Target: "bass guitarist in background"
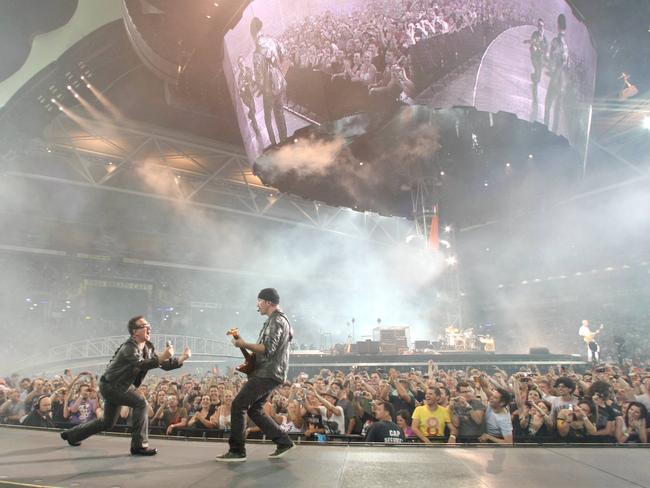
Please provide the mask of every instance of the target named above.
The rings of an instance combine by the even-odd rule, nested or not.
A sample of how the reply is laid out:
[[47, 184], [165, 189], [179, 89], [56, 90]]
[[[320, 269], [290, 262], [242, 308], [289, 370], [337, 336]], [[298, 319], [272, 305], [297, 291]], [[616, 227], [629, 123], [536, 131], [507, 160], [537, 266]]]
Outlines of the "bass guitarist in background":
[[277, 445], [276, 449], [268, 458], [280, 458], [295, 446], [286, 433], [281, 430], [277, 423], [264, 412], [263, 406], [272, 390], [286, 381], [289, 358], [289, 344], [293, 337], [293, 331], [286, 316], [279, 307], [280, 298], [278, 292], [272, 288], [267, 288], [260, 291], [257, 301], [257, 308], [260, 314], [268, 316], [256, 343], [248, 343], [240, 336], [232, 340], [235, 346], [254, 353], [254, 369], [249, 375], [248, 380], [243, 386], [233, 401], [231, 409], [231, 434], [229, 440], [230, 450], [215, 459], [221, 462], [241, 462], [247, 459], [245, 445], [245, 412], [269, 439]]
[[604, 327], [602, 324], [598, 330], [592, 332], [589, 326], [589, 321], [585, 319], [586, 320], [582, 320], [582, 324], [579, 330], [579, 336], [582, 337], [587, 346], [588, 358], [589, 362], [593, 362], [596, 363], [600, 361], [600, 349], [599, 345], [595, 340], [596, 335], [600, 333], [600, 332]]

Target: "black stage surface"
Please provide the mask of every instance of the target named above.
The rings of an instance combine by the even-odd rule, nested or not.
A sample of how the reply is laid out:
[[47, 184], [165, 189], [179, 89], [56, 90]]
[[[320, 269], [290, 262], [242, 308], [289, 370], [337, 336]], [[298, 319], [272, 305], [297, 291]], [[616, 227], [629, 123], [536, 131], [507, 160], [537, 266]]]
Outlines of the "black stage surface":
[[301, 445], [281, 460], [269, 460], [265, 456], [274, 449], [272, 444], [249, 444], [248, 459], [245, 463], [221, 464], [213, 460], [215, 456], [223, 452], [228, 444], [217, 442], [152, 439], [151, 445], [160, 448], [159, 455], [149, 458], [135, 457], [128, 454], [129, 439], [121, 436], [96, 436], [86, 440], [80, 448], [69, 447], [59, 437], [58, 432], [10, 428], [0, 428], [0, 486], [97, 487], [254, 487], [330, 487], [427, 486], [438, 485], [446, 488], [475, 487], [501, 488], [558, 487], [588, 488], [650, 487], [650, 479], [647, 461], [650, 450], [643, 448], [591, 447], [457, 447], [389, 446]]

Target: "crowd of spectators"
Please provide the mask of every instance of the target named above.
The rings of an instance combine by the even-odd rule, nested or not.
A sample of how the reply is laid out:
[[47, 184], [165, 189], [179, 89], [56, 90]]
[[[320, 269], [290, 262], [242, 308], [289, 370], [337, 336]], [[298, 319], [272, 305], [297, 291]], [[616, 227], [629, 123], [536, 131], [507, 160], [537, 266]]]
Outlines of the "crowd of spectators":
[[287, 76], [289, 97], [302, 95], [296, 84], [304, 85], [310, 71], [327, 74], [333, 80], [342, 79], [364, 88], [369, 95], [386, 96], [394, 98], [398, 97], [407, 102], [425, 86], [473, 56], [481, 54], [493, 38], [509, 26], [530, 22], [533, 16], [524, 2], [512, 0], [403, 0], [399, 1], [371, 0], [348, 14], [336, 14], [329, 11], [319, 15], [313, 15], [291, 23], [280, 36], [280, 41], [286, 51], [292, 70]]
[[[304, 372], [274, 390], [263, 409], [293, 437], [320, 442], [342, 441], [346, 442], [487, 443], [647, 443], [650, 402], [650, 368], [601, 365], [578, 373], [569, 367], [551, 367], [543, 373], [537, 367], [525, 368], [511, 374], [496, 367], [491, 372], [476, 369], [444, 370], [429, 361], [428, 370], [402, 373], [394, 369], [371, 371], [353, 368], [350, 372], [323, 370], [311, 378]], [[216, 368], [204, 375], [154, 376], [139, 388], [139, 393], [148, 400], [151, 434], [170, 435], [217, 437], [228, 437], [232, 400], [246, 379], [231, 369], [223, 376]], [[17, 375], [0, 380], [0, 418], [3, 423], [43, 427], [65, 427], [103, 416], [102, 400], [97, 387], [97, 376], [87, 371], [74, 376], [67, 369], [63, 375], [50, 378], [21, 378]], [[123, 406], [116, 430], [128, 430], [131, 411]], [[259, 430], [249, 419], [246, 431], [248, 437], [261, 436]]]

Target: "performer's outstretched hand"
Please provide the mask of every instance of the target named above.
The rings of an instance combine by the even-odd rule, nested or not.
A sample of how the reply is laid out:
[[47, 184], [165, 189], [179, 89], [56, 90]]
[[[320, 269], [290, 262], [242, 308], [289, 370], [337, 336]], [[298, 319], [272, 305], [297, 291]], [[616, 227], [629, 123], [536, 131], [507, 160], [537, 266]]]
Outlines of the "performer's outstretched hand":
[[160, 356], [160, 361], [165, 361], [173, 357], [174, 355], [174, 349], [172, 344], [168, 343], [165, 349]]
[[192, 355], [191, 348], [190, 350], [189, 346], [186, 346], [183, 353], [179, 358], [178, 362], [180, 363], [178, 364], [183, 364], [185, 360], [189, 359]]

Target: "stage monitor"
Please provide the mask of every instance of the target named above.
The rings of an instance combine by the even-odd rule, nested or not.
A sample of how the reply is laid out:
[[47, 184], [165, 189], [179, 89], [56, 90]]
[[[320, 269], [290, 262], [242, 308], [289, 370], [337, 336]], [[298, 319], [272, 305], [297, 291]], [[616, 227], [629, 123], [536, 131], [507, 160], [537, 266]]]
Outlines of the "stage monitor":
[[253, 162], [269, 147], [290, 138], [299, 128], [335, 121], [351, 114], [373, 111], [387, 111], [405, 105], [421, 105], [433, 108], [474, 107], [479, 111], [512, 113], [522, 120], [544, 124], [556, 134], [564, 136], [581, 152], [585, 148], [595, 81], [596, 51], [586, 26], [566, 0], [475, 0], [471, 2], [444, 0], [399, 1], [382, 0], [253, 0], [244, 11], [240, 21], [225, 36], [224, 68], [248, 156]]

